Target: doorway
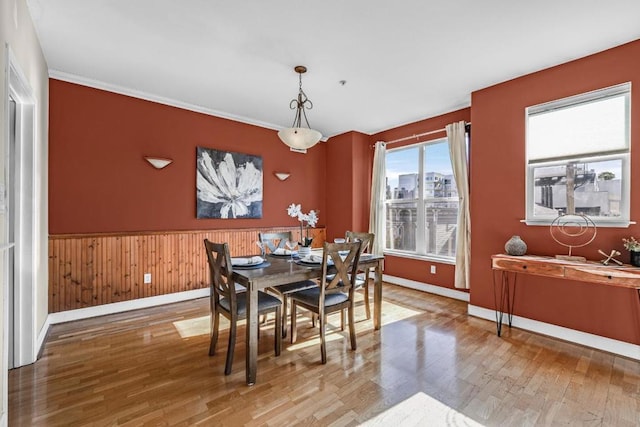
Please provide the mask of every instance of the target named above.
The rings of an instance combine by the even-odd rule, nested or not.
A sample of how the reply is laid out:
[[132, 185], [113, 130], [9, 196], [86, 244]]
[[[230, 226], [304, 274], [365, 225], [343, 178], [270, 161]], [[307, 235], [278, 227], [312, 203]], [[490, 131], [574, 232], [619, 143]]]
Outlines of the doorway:
[[33, 363], [37, 356], [37, 334], [35, 302], [36, 292], [35, 268], [37, 259], [36, 230], [36, 190], [35, 161], [36, 155], [35, 132], [35, 100], [34, 93], [10, 50], [7, 47], [7, 62], [8, 94], [4, 101], [7, 109], [8, 133], [4, 149], [5, 156], [2, 194], [4, 205], [0, 214], [2, 218], [3, 236], [2, 242], [5, 271], [2, 278], [5, 284], [7, 317], [5, 330], [7, 355], [6, 365], [8, 369]]

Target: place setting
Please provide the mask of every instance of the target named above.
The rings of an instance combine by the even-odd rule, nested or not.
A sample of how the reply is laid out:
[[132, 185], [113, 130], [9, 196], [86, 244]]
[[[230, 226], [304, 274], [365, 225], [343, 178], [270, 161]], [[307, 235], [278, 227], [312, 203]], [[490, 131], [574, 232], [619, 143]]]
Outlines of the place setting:
[[255, 255], [257, 256], [243, 257], [232, 257], [231, 262], [233, 269], [241, 270], [258, 269], [267, 267], [271, 265], [269, 262], [262, 257]]

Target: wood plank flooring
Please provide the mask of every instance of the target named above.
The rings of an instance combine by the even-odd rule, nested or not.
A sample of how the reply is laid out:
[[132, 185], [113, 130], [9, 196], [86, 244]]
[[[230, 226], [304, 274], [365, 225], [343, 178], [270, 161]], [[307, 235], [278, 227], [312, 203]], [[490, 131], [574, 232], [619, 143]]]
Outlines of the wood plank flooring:
[[[331, 425], [335, 426], [388, 425], [391, 419], [397, 425], [454, 425], [514, 426], [533, 425], [640, 426], [640, 362], [515, 329], [504, 328], [502, 339], [496, 336], [494, 323], [466, 315], [466, 303], [385, 284], [382, 331], [373, 332], [372, 322], [364, 319], [364, 308], [360, 305], [356, 310], [358, 350], [349, 351], [348, 333], [339, 329], [339, 315], [329, 317], [328, 364], [321, 365], [317, 329], [312, 329], [306, 316], [299, 319], [298, 342], [292, 345], [287, 339], [281, 356], [274, 357], [272, 317], [261, 331], [257, 385], [248, 388], [244, 382], [244, 326], [240, 327], [232, 376], [223, 376], [227, 331], [222, 331], [217, 355], [208, 357], [208, 300], [202, 299], [52, 326], [42, 357], [34, 364], [9, 372], [9, 426], [241, 426]], [[436, 410], [427, 408], [430, 401], [444, 416], [437, 418]]]

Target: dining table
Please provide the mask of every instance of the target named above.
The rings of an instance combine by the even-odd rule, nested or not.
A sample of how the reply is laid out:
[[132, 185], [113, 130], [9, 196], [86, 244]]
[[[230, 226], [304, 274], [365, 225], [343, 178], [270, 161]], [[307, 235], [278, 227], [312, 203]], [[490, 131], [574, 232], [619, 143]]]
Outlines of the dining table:
[[[234, 268], [232, 275], [234, 281], [247, 289], [246, 346], [246, 385], [255, 385], [257, 377], [258, 340], [258, 313], [257, 309], [258, 291], [270, 287], [300, 281], [321, 278], [321, 265], [311, 265], [299, 263], [290, 256], [281, 256], [267, 255], [264, 268], [246, 268], [240, 269]], [[362, 254], [358, 264], [359, 268], [374, 268], [374, 305], [373, 322], [374, 330], [379, 330], [381, 326], [382, 286], [382, 273], [384, 265], [384, 255]], [[323, 250], [314, 252], [321, 255]]]

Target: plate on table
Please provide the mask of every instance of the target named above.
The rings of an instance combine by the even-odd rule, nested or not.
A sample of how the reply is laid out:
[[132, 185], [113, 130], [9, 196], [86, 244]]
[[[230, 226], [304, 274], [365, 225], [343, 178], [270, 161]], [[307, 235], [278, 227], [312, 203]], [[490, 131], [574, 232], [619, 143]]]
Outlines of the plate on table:
[[[323, 257], [320, 255], [315, 255], [311, 254], [313, 255], [308, 255], [299, 259], [296, 262], [301, 265], [312, 266], [316, 266], [316, 267], [321, 265]], [[328, 265], [333, 265], [333, 263], [329, 258], [328, 263]]]
[[268, 254], [270, 256], [281, 258], [290, 258], [293, 254], [293, 257], [297, 257], [297, 251], [293, 251], [281, 249], [279, 249], [275, 251]]
[[268, 261], [264, 261], [258, 264], [242, 265], [234, 265], [233, 268], [235, 270], [244, 270], [259, 269], [268, 267], [272, 264]]
[[261, 264], [261, 263], [265, 262], [265, 259], [259, 256], [251, 256], [247, 257], [231, 257], [231, 263], [234, 268], [239, 267], [249, 267]]

